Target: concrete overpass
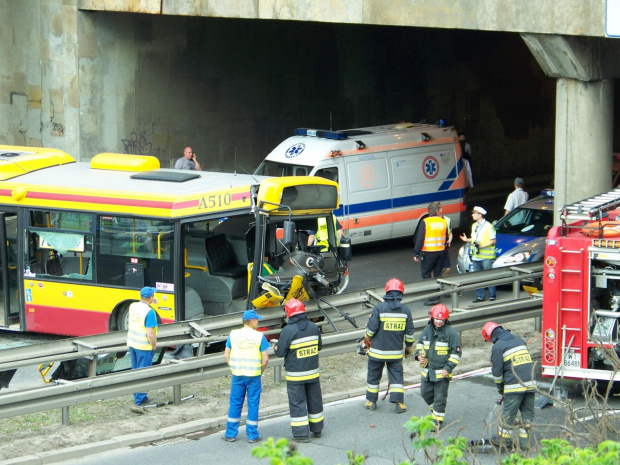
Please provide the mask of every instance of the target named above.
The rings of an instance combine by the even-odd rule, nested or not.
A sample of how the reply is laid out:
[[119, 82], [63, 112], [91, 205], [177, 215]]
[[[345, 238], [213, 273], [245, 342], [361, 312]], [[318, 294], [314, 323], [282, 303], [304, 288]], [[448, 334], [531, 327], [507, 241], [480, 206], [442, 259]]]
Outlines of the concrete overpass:
[[[344, 0], [340, 1], [246, 0], [1, 0], [0, 13], [11, 20], [0, 32], [0, 94], [0, 143], [59, 147], [84, 160], [101, 151], [154, 154], [166, 165], [179, 156], [184, 144], [205, 145], [194, 149], [200, 154], [214, 153], [210, 168], [228, 170], [244, 164], [250, 168], [296, 125], [334, 124], [338, 128], [384, 123], [433, 111], [432, 117], [451, 115], [453, 123], [474, 135], [477, 179], [537, 174], [554, 163], [545, 162], [549, 149], [554, 150], [556, 202], [562, 204], [605, 190], [610, 186], [611, 154], [620, 137], [614, 126], [614, 81], [620, 73], [620, 41], [609, 36], [620, 35], [618, 0]], [[555, 123], [538, 122], [516, 131], [520, 119], [534, 119], [551, 112]], [[518, 52], [524, 43], [540, 69], [530, 70], [528, 59]], [[555, 82], [555, 95], [550, 95], [550, 80], [533, 85], [540, 71]], [[490, 83], [474, 70], [476, 66], [501, 79]], [[463, 53], [476, 57], [465, 64], [457, 62]], [[554, 111], [539, 102], [554, 100]], [[458, 48], [461, 40], [471, 48]]]

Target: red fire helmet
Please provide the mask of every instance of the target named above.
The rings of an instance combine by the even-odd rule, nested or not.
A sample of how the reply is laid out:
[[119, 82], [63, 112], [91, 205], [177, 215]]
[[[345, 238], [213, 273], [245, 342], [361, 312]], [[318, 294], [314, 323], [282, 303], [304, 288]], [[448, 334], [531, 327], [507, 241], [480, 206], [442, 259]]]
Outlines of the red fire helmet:
[[386, 293], [389, 291], [395, 290], [404, 293], [404, 284], [400, 280], [396, 278], [391, 278], [393, 279], [388, 280], [385, 287], [385, 291]]
[[437, 318], [435, 319], [447, 320], [449, 317], [449, 310], [444, 304], [440, 303], [434, 306], [433, 306], [430, 312], [430, 318], [432, 319]]
[[499, 326], [497, 323], [493, 322], [486, 322], [482, 329], [482, 335], [485, 342], [490, 342], [493, 331]]
[[300, 300], [296, 299], [290, 299], [285, 305], [285, 310], [288, 318], [289, 318], [295, 315], [305, 313], [306, 309], [304, 304]]

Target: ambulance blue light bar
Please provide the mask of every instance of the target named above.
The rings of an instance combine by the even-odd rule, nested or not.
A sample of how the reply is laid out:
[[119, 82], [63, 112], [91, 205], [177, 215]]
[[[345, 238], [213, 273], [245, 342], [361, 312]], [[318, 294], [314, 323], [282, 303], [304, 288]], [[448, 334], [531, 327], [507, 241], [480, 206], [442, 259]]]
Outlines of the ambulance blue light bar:
[[329, 139], [338, 140], [343, 140], [348, 138], [348, 135], [345, 133], [337, 131], [333, 131], [319, 130], [303, 128], [295, 128], [294, 131], [294, 135], [309, 136]]

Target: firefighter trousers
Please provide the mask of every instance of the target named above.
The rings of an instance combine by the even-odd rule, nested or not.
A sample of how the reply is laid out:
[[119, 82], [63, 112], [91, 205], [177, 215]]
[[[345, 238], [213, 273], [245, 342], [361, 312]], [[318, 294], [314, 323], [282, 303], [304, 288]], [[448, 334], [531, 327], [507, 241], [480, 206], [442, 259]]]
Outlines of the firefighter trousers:
[[529, 440], [529, 428], [532, 423], [534, 418], [535, 398], [535, 393], [531, 391], [524, 391], [526, 392], [506, 393], [502, 405], [502, 409], [498, 426], [498, 437], [506, 447], [510, 447], [512, 443], [513, 429], [518, 412], [521, 413], [522, 424], [519, 428], [519, 445], [521, 449], [527, 449]]
[[309, 431], [315, 434], [319, 434], [323, 431], [324, 421], [322, 394], [319, 378], [315, 380], [307, 383], [295, 383], [287, 382], [287, 391], [289, 403], [290, 420], [293, 436], [295, 438], [305, 438], [309, 436]]
[[367, 385], [366, 400], [376, 402], [378, 399], [379, 386], [381, 379], [384, 366], [387, 366], [390, 394], [389, 402], [393, 403], [400, 402], [404, 402], [404, 386], [402, 358], [394, 360], [385, 360], [378, 359], [368, 356]]
[[429, 407], [432, 413], [432, 418], [441, 425], [444, 420], [446, 410], [449, 385], [449, 379], [440, 379], [435, 381], [431, 381], [426, 377], [423, 376], [421, 380], [421, 395]]

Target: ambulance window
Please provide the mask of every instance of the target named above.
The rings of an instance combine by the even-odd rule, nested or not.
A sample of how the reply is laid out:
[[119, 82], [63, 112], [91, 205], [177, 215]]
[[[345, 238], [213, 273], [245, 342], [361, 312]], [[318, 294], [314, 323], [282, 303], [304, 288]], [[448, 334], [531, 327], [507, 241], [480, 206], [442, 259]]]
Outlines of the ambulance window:
[[329, 167], [331, 168], [327, 168], [321, 169], [316, 171], [315, 176], [323, 177], [323, 178], [337, 182], [339, 178], [338, 173], [338, 168], [336, 167]]

